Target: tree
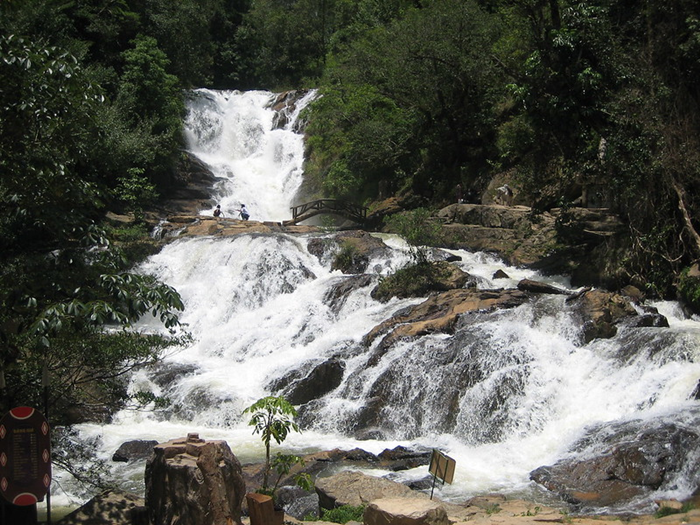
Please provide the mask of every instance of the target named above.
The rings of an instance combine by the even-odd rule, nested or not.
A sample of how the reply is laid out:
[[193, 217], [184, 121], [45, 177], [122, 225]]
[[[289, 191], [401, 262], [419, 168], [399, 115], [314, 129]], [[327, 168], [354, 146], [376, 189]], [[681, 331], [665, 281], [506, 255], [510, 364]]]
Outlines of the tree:
[[[110, 243], [96, 222], [102, 211], [105, 183], [94, 169], [91, 155], [103, 138], [94, 119], [104, 101], [100, 88], [92, 84], [75, 57], [66, 51], [9, 35], [0, 37], [0, 76], [8, 89], [0, 90], [0, 167], [4, 173], [0, 183], [0, 335], [2, 346], [0, 365], [6, 384], [3, 407], [40, 400], [42, 368], [56, 381], [52, 403], [54, 424], [71, 423], [71, 404], [74, 408], [111, 404], [119, 407], [129, 398], [122, 379], [127, 370], [153, 360], [167, 347], [180, 341], [161, 337], [145, 337], [126, 330], [142, 317], [153, 313], [169, 328], [176, 330], [183, 303], [175, 290], [149, 276], [128, 272], [129, 262]], [[118, 396], [105, 395], [109, 389]]]
[[[292, 466], [296, 464], [303, 464], [303, 460], [297, 456], [278, 453], [275, 458], [271, 458], [271, 453], [270, 449], [272, 440], [279, 444], [283, 442], [291, 431], [301, 432], [298, 426], [294, 421], [297, 413], [295, 408], [283, 397], [268, 396], [260, 399], [244, 410], [243, 414], [251, 414], [249, 425], [255, 427], [253, 433], [259, 433], [265, 447], [265, 464], [262, 487], [261, 491], [274, 497], [275, 492], [282, 477], [290, 472]], [[309, 491], [310, 478], [304, 474], [296, 474], [295, 483]], [[273, 487], [269, 487], [269, 476], [273, 467], [278, 475]]]
[[322, 84], [323, 96], [315, 106], [309, 129], [310, 171], [323, 180], [325, 188], [335, 193], [355, 191], [360, 198], [373, 197], [389, 186], [394, 193], [411, 190], [423, 199], [439, 199], [451, 194], [456, 182], [477, 183], [488, 168], [487, 161], [494, 148], [493, 105], [498, 91], [495, 87], [500, 74], [484, 49], [489, 49], [497, 39], [498, 29], [493, 16], [480, 10], [474, 2], [444, 0], [437, 2], [427, 2], [420, 8], [406, 8], [386, 25], [358, 25], [353, 39], [335, 46]]

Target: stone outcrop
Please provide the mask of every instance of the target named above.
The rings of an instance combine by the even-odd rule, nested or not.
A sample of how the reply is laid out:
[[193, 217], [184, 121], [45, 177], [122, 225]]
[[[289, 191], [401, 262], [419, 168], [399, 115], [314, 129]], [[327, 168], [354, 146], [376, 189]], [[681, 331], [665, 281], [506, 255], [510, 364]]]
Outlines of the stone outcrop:
[[224, 441], [207, 441], [200, 439], [197, 434], [191, 434], [186, 438], [177, 439], [155, 446], [153, 455], [146, 464], [146, 506], [148, 507], [153, 525], [164, 525], [174, 523], [181, 525], [226, 525], [241, 524], [241, 506], [246, 487], [242, 475], [241, 465]]
[[528, 206], [505, 206], [490, 204], [453, 204], [440, 210], [435, 218], [442, 222], [446, 245], [452, 248], [495, 253], [511, 265], [531, 267], [551, 273], [569, 274], [575, 285], [588, 284], [599, 286], [615, 287], [623, 278], [622, 268], [614, 265], [615, 258], [614, 251], [624, 247], [623, 224], [617, 215], [606, 209], [575, 208], [557, 209], [536, 213]]
[[358, 471], [344, 471], [332, 476], [317, 478], [315, 486], [321, 508], [332, 509], [343, 505], [360, 506], [380, 498], [403, 497], [409, 496], [428, 499], [427, 495], [415, 492], [405, 485], [382, 478], [371, 476]]
[[700, 437], [697, 431], [681, 427], [675, 424], [662, 422], [656, 425], [639, 421], [633, 421], [607, 426], [599, 426], [591, 430], [571, 448], [577, 451], [577, 458], [588, 458], [563, 460], [551, 466], [543, 466], [531, 472], [531, 479], [557, 494], [561, 499], [576, 507], [588, 510], [620, 504], [641, 496], [647, 496], [653, 491], [665, 487], [670, 489], [674, 483], [674, 475], [690, 464], [692, 472], [699, 468], [698, 457], [691, 457], [698, 448]]
[[370, 331], [364, 338], [364, 343], [369, 346], [377, 337], [384, 336], [382, 346], [390, 345], [394, 340], [404, 337], [414, 337], [431, 333], [452, 333], [456, 322], [459, 316], [470, 312], [485, 311], [500, 308], [511, 308], [526, 302], [529, 297], [525, 292], [513, 289], [499, 290], [454, 289], [431, 296], [420, 304], [403, 310]]
[[617, 325], [624, 320], [639, 315], [627, 298], [619, 294], [597, 289], [593, 290], [588, 289], [570, 297], [568, 301], [577, 313], [581, 320], [580, 324], [583, 342], [587, 343], [597, 338], [611, 338], [617, 333]]
[[555, 217], [548, 213], [539, 214], [536, 220], [532, 220], [532, 210], [524, 206], [509, 207], [494, 205], [464, 204], [453, 204], [439, 211], [436, 217], [444, 223], [443, 228], [448, 246], [473, 251], [483, 251], [495, 253], [514, 265], [532, 265], [546, 258], [556, 242]]
[[[309, 474], [313, 479], [326, 477], [327, 472], [337, 470], [342, 467], [346, 469], [357, 468], [376, 468], [391, 471], [398, 471], [417, 467], [428, 464], [430, 459], [430, 451], [414, 450], [399, 446], [393, 449], [388, 449], [377, 455], [358, 448], [350, 450], [334, 449], [305, 455], [301, 458], [305, 461], [302, 465], [294, 465], [288, 474], [281, 478], [280, 487], [290, 484], [293, 476], [301, 472]], [[243, 465], [242, 470], [248, 492], [256, 490], [261, 486], [264, 467], [263, 463]]]
[[366, 507], [363, 518], [364, 525], [446, 525], [452, 524], [443, 505], [436, 501], [413, 498], [409, 500], [405, 498], [383, 498], [374, 500]]
[[317, 227], [309, 226], [284, 226], [275, 222], [262, 222], [254, 220], [241, 220], [230, 218], [218, 218], [211, 216], [189, 215], [172, 215], [164, 222], [158, 225], [162, 232], [162, 237], [167, 237], [177, 235], [177, 237], [199, 237], [203, 236], [224, 237], [248, 233], [308, 233], [317, 231]]
[[82, 506], [59, 520], [56, 525], [149, 525], [147, 509], [144, 505], [144, 498], [134, 494], [117, 490], [107, 490], [95, 496]]
[[128, 462], [148, 458], [152, 453], [154, 447], [159, 443], [154, 440], [132, 440], [121, 444], [117, 451], [113, 454], [112, 461], [119, 462]]

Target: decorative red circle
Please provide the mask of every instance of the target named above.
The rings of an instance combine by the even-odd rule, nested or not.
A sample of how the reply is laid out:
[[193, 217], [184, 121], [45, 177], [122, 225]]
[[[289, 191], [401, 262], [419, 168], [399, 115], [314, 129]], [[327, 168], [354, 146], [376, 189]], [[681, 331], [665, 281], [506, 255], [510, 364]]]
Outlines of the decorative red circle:
[[14, 498], [12, 502], [13, 504], [21, 506], [33, 505], [38, 501], [35, 495], [30, 493], [21, 493]]
[[17, 419], [26, 419], [30, 417], [34, 412], [35, 408], [29, 407], [24, 406], [22, 407], [17, 407], [10, 410], [10, 414]]

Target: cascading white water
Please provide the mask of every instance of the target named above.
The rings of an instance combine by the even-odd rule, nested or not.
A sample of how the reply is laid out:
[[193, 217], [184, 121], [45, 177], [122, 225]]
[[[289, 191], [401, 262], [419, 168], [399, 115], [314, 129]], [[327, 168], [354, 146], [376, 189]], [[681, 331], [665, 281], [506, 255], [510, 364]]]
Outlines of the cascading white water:
[[[221, 179], [217, 186], [219, 201], [225, 217], [240, 218], [237, 212], [244, 203], [253, 219], [263, 221], [279, 221], [289, 218], [289, 207], [302, 181], [303, 167], [303, 136], [293, 131], [300, 114], [317, 94], [313, 91], [299, 99], [291, 109], [283, 108], [288, 112], [280, 123], [279, 112], [272, 107], [277, 97], [272, 93], [260, 91], [244, 93], [201, 89], [190, 94], [186, 127], [186, 137], [190, 151], [208, 164], [215, 176]], [[203, 210], [203, 214], [211, 214], [211, 210]]]
[[[670, 318], [671, 328], [622, 329], [616, 338], [584, 344], [563, 296], [543, 296], [519, 307], [494, 313], [465, 316], [452, 335], [440, 334], [394, 344], [377, 358], [377, 340], [367, 349], [361, 341], [369, 331], [402, 307], [421, 302], [420, 298], [379, 303], [369, 296], [373, 285], [356, 288], [340, 302], [329, 300], [329, 291], [350, 277], [330, 269], [332, 251], [320, 257], [309, 252], [309, 236], [273, 234], [177, 240], [168, 245], [141, 268], [177, 288], [187, 305], [181, 319], [195, 338], [192, 345], [168, 356], [160, 372], [142, 371], [133, 377], [133, 389], [147, 387], [171, 399], [172, 407], [161, 413], [121, 412], [111, 425], [82, 425], [82, 435], [100, 437], [106, 458], [123, 442], [134, 438], [166, 440], [196, 432], [206, 439], [225, 439], [242, 461], [260, 459], [263, 448], [241, 414], [244, 408], [270, 392], [271, 384], [298, 370], [302, 375], [326, 359], [337, 358], [345, 366], [341, 385], [302, 409], [306, 431], [291, 435], [283, 446], [296, 451], [358, 447], [376, 453], [399, 444], [440, 448], [458, 461], [455, 482], [440, 489], [441, 496], [457, 500], [492, 491], [519, 493], [531, 490], [529, 471], [556, 462], [589, 425], [632, 419], [670, 418], [690, 424], [697, 402], [688, 399], [700, 376], [700, 325], [677, 314], [671, 302], [657, 305]], [[190, 102], [187, 123], [189, 149], [209, 164], [223, 180], [218, 188], [224, 213], [229, 217], [241, 202], [247, 204], [255, 219], [283, 220], [290, 217], [288, 209], [300, 184], [303, 159], [302, 137], [294, 129], [294, 117], [284, 129], [273, 129], [272, 94], [198, 91]], [[463, 258], [459, 265], [478, 280], [480, 288], [512, 288], [524, 277], [569, 286], [565, 278], [545, 278], [532, 271], [507, 267], [493, 256], [454, 251]], [[406, 249], [398, 239], [384, 237], [391, 250], [369, 264], [373, 283], [409, 260]], [[384, 406], [375, 418], [379, 433], [373, 439], [357, 441], [358, 418], [363, 416], [369, 399], [380, 396]], [[680, 478], [673, 487], [665, 487], [665, 496], [683, 496], [688, 489]], [[402, 473], [405, 479], [426, 477], [427, 466]], [[621, 360], [619, 354], [631, 346], [651, 349]], [[492, 279], [496, 269], [505, 269], [509, 279]], [[120, 477], [133, 476], [129, 471], [116, 471]], [[138, 490], [138, 476], [130, 489]]]

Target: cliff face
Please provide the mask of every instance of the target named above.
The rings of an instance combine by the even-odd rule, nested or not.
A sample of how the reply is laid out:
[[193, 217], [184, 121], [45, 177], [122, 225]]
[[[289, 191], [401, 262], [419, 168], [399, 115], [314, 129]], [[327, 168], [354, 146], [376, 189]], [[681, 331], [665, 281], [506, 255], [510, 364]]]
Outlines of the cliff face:
[[616, 215], [605, 209], [571, 208], [566, 210], [558, 209], [537, 213], [527, 206], [514, 206], [467, 204], [454, 204], [444, 208], [437, 213], [437, 219], [442, 221], [447, 247], [494, 253], [511, 265], [530, 267], [548, 273], [570, 275], [574, 286], [592, 285], [616, 289], [630, 283], [621, 267], [617, 265], [616, 253], [624, 247], [626, 241], [623, 224]]

